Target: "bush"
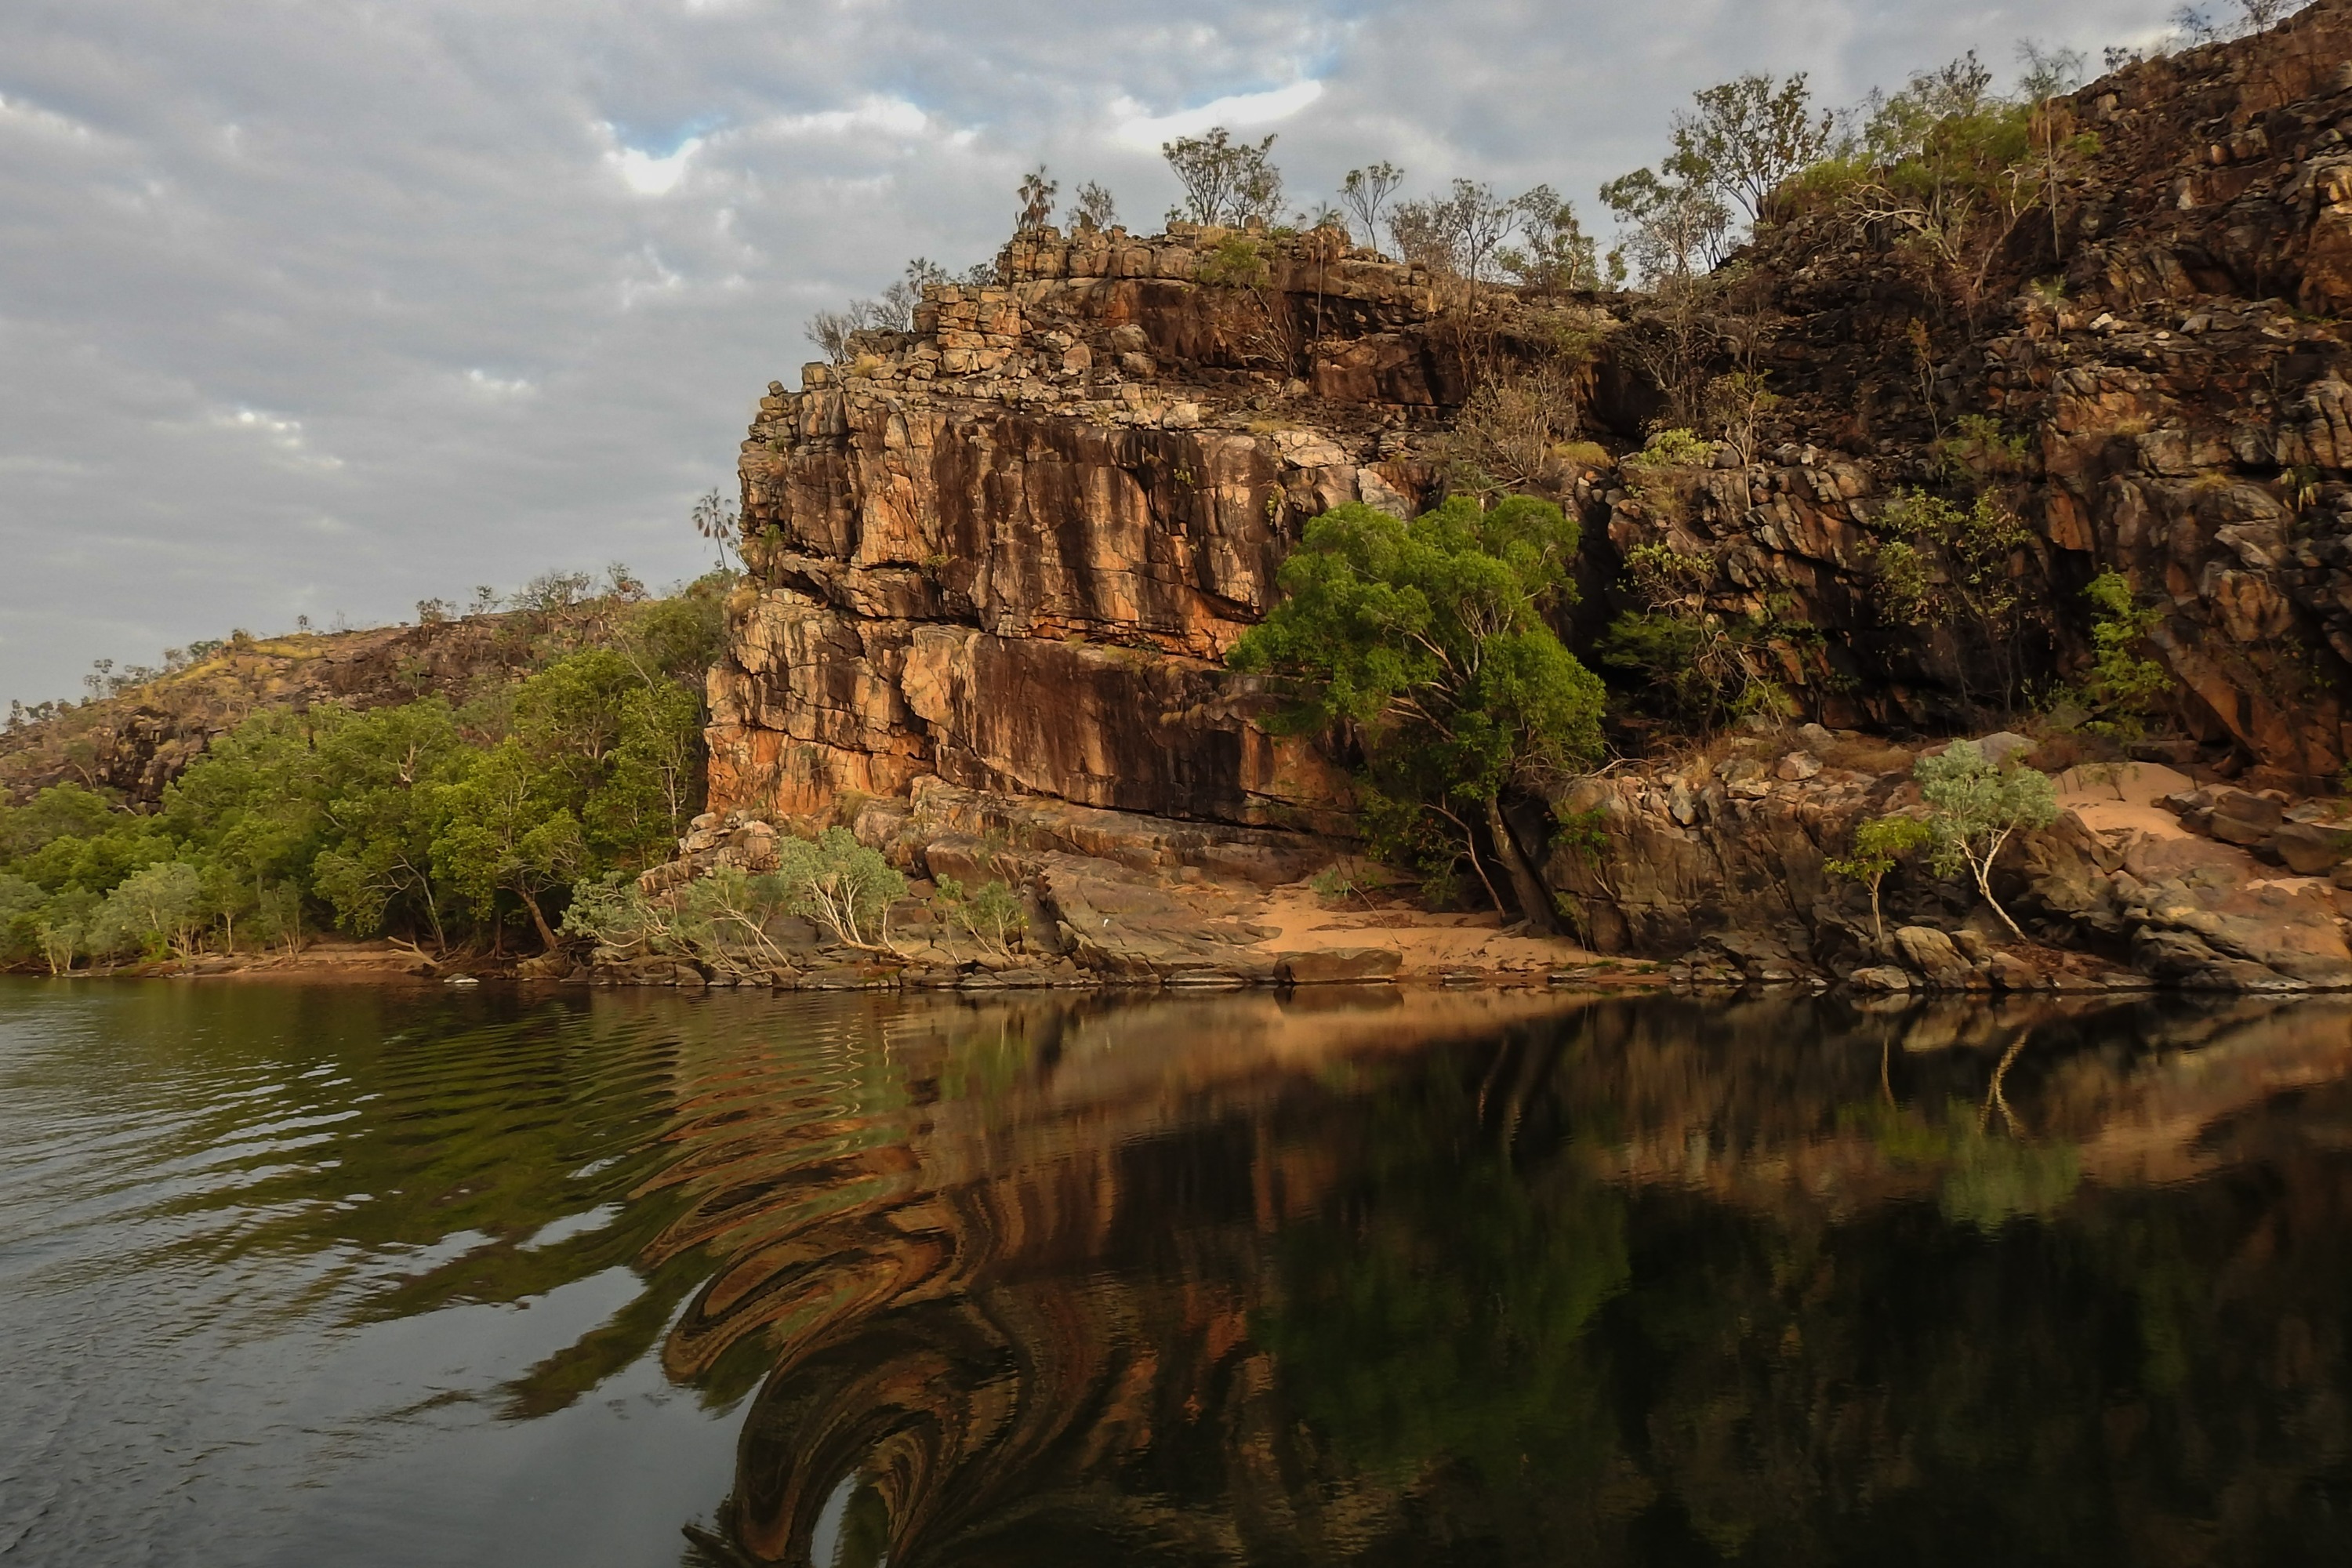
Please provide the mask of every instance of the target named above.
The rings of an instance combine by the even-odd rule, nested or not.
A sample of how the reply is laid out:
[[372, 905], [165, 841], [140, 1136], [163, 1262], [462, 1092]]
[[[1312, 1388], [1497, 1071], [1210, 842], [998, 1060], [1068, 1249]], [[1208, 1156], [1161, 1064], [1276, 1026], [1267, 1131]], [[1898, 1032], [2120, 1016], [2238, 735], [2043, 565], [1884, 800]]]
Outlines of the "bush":
[[1002, 880], [992, 880], [971, 893], [956, 879], [941, 877], [937, 883], [932, 903], [950, 929], [961, 927], [982, 947], [1007, 954], [1025, 935], [1027, 913], [1022, 899]]
[[2019, 829], [2033, 830], [2053, 823], [2059, 813], [2054, 787], [2047, 775], [2013, 763], [2005, 768], [1996, 765], [1972, 740], [1953, 741], [1941, 754], [1918, 758], [1914, 769], [1936, 845], [1935, 866], [1941, 876], [1969, 869], [1986, 901], [2017, 937], [2024, 934], [1991, 892], [1990, 870], [2009, 838]]
[[2172, 688], [2173, 679], [2163, 664], [2136, 654], [2163, 619], [2160, 609], [2138, 605], [2127, 579], [2110, 569], [2098, 574], [2083, 591], [2097, 610], [2092, 628], [2095, 655], [2093, 668], [2082, 689], [2084, 701], [2096, 715], [2088, 727], [2094, 732], [2117, 739], [2135, 739], [2145, 732], [2145, 721]]
[[814, 842], [795, 838], [779, 840], [780, 868], [775, 875], [788, 911], [812, 920], [846, 945], [868, 951], [887, 951], [887, 916], [890, 905], [905, 895], [905, 879], [877, 852], [859, 844], [845, 828], [828, 828]]
[[135, 950], [151, 960], [175, 952], [184, 955], [193, 952], [194, 935], [205, 922], [202, 879], [196, 868], [182, 861], [154, 862], [123, 880], [107, 898], [88, 931], [87, 942], [92, 952], [115, 954]]
[[1459, 496], [1409, 523], [1352, 502], [1315, 519], [1279, 574], [1285, 600], [1234, 649], [1234, 668], [1268, 672], [1286, 703], [1276, 722], [1295, 731], [1341, 727], [1356, 740], [1365, 761], [1360, 779], [1369, 823], [1381, 841], [1426, 878], [1441, 879], [1466, 859], [1498, 907], [1506, 907], [1481, 862], [1477, 828], [1507, 876], [1523, 915], [1539, 931], [1556, 929], [1549, 899], [1505, 826], [1499, 804], [1506, 790], [1537, 790], [1597, 758], [1604, 694], [1599, 681], [1570, 654], [1543, 617], [1546, 608], [1573, 595], [1569, 574], [1579, 537], [1576, 523], [1548, 501], [1517, 495], [1486, 510]]
[[1825, 859], [1824, 868], [1831, 874], [1864, 882], [1868, 889], [1874, 932], [1882, 943], [1885, 938], [1879, 901], [1883, 881], [1900, 860], [1927, 847], [1936, 838], [1935, 831], [1926, 820], [1898, 813], [1863, 822], [1856, 830], [1851, 857]]

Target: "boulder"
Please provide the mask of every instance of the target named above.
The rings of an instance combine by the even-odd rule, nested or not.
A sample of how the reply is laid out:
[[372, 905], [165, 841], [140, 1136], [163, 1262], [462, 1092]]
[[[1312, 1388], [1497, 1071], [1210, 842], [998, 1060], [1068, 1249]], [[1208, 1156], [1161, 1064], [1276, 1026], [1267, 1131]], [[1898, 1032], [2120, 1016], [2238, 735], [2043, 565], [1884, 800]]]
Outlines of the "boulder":
[[1402, 954], [1393, 949], [1356, 947], [1276, 954], [1275, 977], [1285, 984], [1302, 984], [1374, 981], [1393, 978], [1402, 964]]
[[1855, 989], [1869, 992], [1894, 993], [1908, 991], [1912, 984], [1911, 976], [1902, 968], [1890, 964], [1867, 966], [1853, 971], [1845, 977], [1848, 984]]
[[2352, 857], [2352, 830], [2313, 823], [2288, 822], [2279, 826], [2272, 839], [2284, 865], [2298, 875], [2319, 876], [2329, 874]]
[[1913, 925], [1901, 927], [1894, 934], [1894, 942], [1908, 964], [1932, 986], [1940, 989], [1959, 989], [1968, 987], [1974, 978], [1972, 968], [1947, 933], [1932, 928]]

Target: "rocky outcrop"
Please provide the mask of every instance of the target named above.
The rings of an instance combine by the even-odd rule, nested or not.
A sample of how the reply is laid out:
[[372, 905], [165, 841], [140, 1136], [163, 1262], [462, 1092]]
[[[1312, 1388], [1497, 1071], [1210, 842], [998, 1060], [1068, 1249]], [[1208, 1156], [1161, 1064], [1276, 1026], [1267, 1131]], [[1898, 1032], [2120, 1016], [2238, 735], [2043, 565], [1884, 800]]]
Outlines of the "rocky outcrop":
[[[1346, 248], [1331, 229], [1290, 238], [1181, 228], [1151, 241], [1108, 235], [1024, 237], [1005, 252], [1002, 287], [929, 289], [912, 333], [861, 333], [854, 363], [805, 366], [800, 392], [772, 384], [742, 451], [743, 531], [761, 590], [740, 609], [731, 651], [711, 678], [712, 806], [794, 815], [826, 810], [838, 793], [902, 794], [916, 777], [1175, 817], [1328, 829], [1344, 822], [1345, 781], [1312, 747], [1260, 728], [1255, 697], [1220, 661], [1273, 602], [1276, 572], [1307, 518], [1345, 500], [1416, 510], [1438, 481], [1427, 445], [1468, 386], [1462, 357], [1428, 274]], [[1543, 313], [1590, 310], [1512, 304], [1512, 331]]]
[[[1807, 628], [1787, 645], [1788, 681], [1810, 714], [1830, 723], [1949, 732], [1991, 700], [2068, 676], [2083, 662], [2088, 614], [2078, 591], [2098, 571], [2115, 569], [2164, 612], [2154, 651], [2182, 688], [2181, 721], [2301, 788], [2335, 777], [2352, 752], [2341, 692], [2352, 662], [2352, 356], [2343, 326], [2352, 270], [2352, 4], [2323, 0], [2263, 37], [2137, 64], [2045, 109], [2035, 136], [2078, 151], [2057, 169], [2055, 209], [2035, 205], [1982, 255], [1938, 267], [1897, 230], [1832, 212], [1790, 216], [1752, 247], [1741, 306], [1766, 342], [1759, 362], [1780, 398], [1751, 462], [1688, 476], [1672, 498], [1597, 479], [1588, 494], [1616, 552], [1662, 542], [1715, 563], [1707, 595], [1717, 610]], [[1947, 489], [1969, 465], [2013, 502], [2032, 533], [2007, 563], [2021, 602], [1996, 628], [1909, 625], [1877, 603], [1873, 569], [1890, 492], [1904, 486]], [[1991, 417], [2010, 448], [1969, 447], [1965, 416]], [[1615, 411], [1628, 436], [1650, 404]]]
[[221, 735], [261, 710], [306, 710], [320, 704], [368, 710], [437, 694], [460, 701], [482, 686], [519, 679], [532, 667], [548, 616], [527, 612], [449, 618], [419, 625], [257, 639], [239, 633], [187, 666], [139, 681], [115, 695], [62, 709], [47, 718], [0, 731], [0, 804], [29, 798], [49, 785], [70, 782], [111, 795], [134, 809], [153, 809], [165, 789]]
[[[2063, 774], [2064, 813], [2051, 828], [2021, 838], [1996, 866], [1995, 890], [2032, 940], [2016, 942], [1964, 879], [1935, 877], [1923, 863], [1903, 866], [1886, 881], [1875, 923], [1860, 884], [1830, 872], [1864, 817], [1919, 808], [1909, 753], [1810, 726], [1803, 731], [1735, 742], [1728, 756], [1616, 773], [1580, 783], [1562, 795], [1559, 810], [1589, 815], [1604, 831], [1554, 852], [1545, 873], [1570, 900], [1584, 937], [1598, 952], [1680, 953], [1680, 973], [1696, 981], [1844, 981], [1867, 990], [2128, 990], [2154, 984], [2188, 989], [2289, 991], [2352, 989], [2352, 890], [2286, 865], [2278, 840], [2344, 837], [2325, 804], [2288, 806], [2226, 786], [2197, 791], [2168, 767], [2118, 763]], [[2251, 851], [2225, 839], [2238, 823], [2257, 798], [2272, 814], [2266, 837]], [[2193, 820], [2199, 799], [2225, 837], [2200, 837], [2154, 803], [2175, 802]]]
[[[1834, 210], [1779, 212], [1706, 308], [1733, 311], [1775, 398], [1753, 436], [1663, 476], [1577, 447], [1558, 491], [1585, 520], [1584, 602], [1561, 629], [1584, 652], [1609, 615], [1639, 605], [1625, 563], [1655, 544], [1698, 562], [1696, 600], [1769, 651], [1772, 677], [1811, 723], [1801, 742], [1612, 771], [1512, 820], [1592, 946], [1685, 960], [1688, 975], [1955, 986], [2337, 985], [2347, 961], [2332, 890], [2302, 870], [2336, 853], [2337, 827], [2282, 817], [2220, 845], [2244, 863], [2228, 888], [2179, 859], [2177, 821], [2144, 845], [2071, 817], [2002, 869], [2040, 945], [2008, 943], [1959, 885], [1912, 878], [1882, 933], [1824, 865], [1862, 816], [1901, 806], [1918, 736], [1958, 732], [2081, 675], [2091, 653], [2085, 584], [2116, 570], [2160, 614], [2147, 647], [2172, 677], [2176, 738], [2142, 752], [2301, 799], [2331, 784], [2352, 752], [2352, 353], [2342, 330], [2352, 238], [2352, 0], [2325, 0], [2265, 36], [2134, 66], [2039, 112], [2048, 193], [1969, 257], [1927, 259], [1894, 227]], [[713, 813], [851, 822], [919, 873], [933, 848], [962, 866], [973, 850], [931, 819], [951, 795], [1003, 813], [1116, 813], [1239, 850], [1257, 833], [1341, 836], [1350, 824], [1343, 756], [1266, 727], [1262, 695], [1222, 661], [1275, 600], [1277, 570], [1309, 517], [1352, 499], [1410, 513], [1440, 495], [1474, 364], [1523, 363], [1539, 342], [1593, 345], [1582, 383], [1593, 430], [1622, 450], [1661, 412], [1654, 348], [1667, 307], [1625, 297], [1549, 302], [1455, 283], [1349, 248], [1332, 229], [1287, 236], [1180, 227], [1165, 236], [1032, 234], [1007, 247], [995, 286], [929, 289], [908, 332], [859, 333], [848, 363], [806, 366], [797, 392], [772, 384], [740, 454], [749, 582], [710, 687]], [[1040, 849], [1018, 866], [1058, 953], [1104, 974], [1280, 973], [1280, 963], [1210, 962], [1176, 930], [1184, 858], [1143, 870], [1093, 852]], [[1997, 497], [2027, 528], [1988, 564], [1969, 615], [1948, 559], [1911, 616], [1890, 600], [1884, 559], [1902, 490]], [[1601, 821], [1605, 844], [1552, 829], [1580, 813]]]

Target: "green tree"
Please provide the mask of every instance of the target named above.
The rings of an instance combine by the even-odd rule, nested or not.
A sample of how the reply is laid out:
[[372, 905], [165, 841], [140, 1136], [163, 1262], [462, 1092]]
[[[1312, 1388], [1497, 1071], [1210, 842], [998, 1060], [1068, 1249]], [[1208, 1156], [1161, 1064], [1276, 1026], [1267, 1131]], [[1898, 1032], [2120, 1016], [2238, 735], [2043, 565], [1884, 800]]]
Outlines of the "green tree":
[[1761, 216], [1767, 197], [1785, 179], [1819, 159], [1831, 144], [1836, 118], [1825, 111], [1816, 116], [1811, 107], [1807, 75], [1801, 70], [1778, 85], [1769, 73], [1750, 73], [1695, 93], [1694, 110], [1676, 113], [1672, 126], [1673, 153], [1666, 166], [1668, 173], [1693, 184], [1707, 185], [1722, 196], [1738, 203], [1752, 222]]
[[1719, 263], [1731, 221], [1730, 211], [1712, 190], [1712, 181], [1675, 176], [1671, 168], [1664, 177], [1646, 167], [1603, 184], [1599, 195], [1617, 217], [1623, 238], [1611, 260], [1619, 276], [1628, 260], [1644, 285], [1654, 289], [1686, 284]]
[[2047, 775], [2012, 762], [2007, 768], [1996, 764], [1973, 740], [1953, 741], [1941, 754], [1919, 757], [1914, 767], [1936, 845], [1936, 865], [1939, 874], [1950, 875], [1966, 867], [1986, 902], [2021, 941], [2024, 934], [1995, 897], [1990, 884], [1990, 872], [2001, 849], [2016, 831], [2038, 829], [2056, 820], [2059, 811], [2054, 786]]
[[177, 860], [155, 862], [124, 879], [107, 897], [88, 933], [91, 950], [116, 953], [135, 947], [149, 958], [162, 957], [167, 952], [186, 955], [194, 951], [195, 935], [205, 923], [204, 891], [201, 875], [194, 866]]
[[1226, 127], [1216, 127], [1201, 136], [1176, 139], [1160, 149], [1184, 192], [1184, 207], [1169, 215], [1171, 221], [1188, 218], [1195, 224], [1242, 226], [1252, 220], [1271, 221], [1281, 206], [1283, 183], [1280, 172], [1269, 158], [1276, 137], [1271, 133], [1258, 142], [1234, 142]]
[[905, 893], [905, 879], [877, 851], [862, 845], [845, 828], [832, 827], [812, 841], [795, 837], [778, 840], [779, 867], [774, 876], [784, 890], [788, 911], [814, 921], [846, 945], [866, 950], [887, 950], [887, 909]]
[[1374, 826], [1392, 847], [1437, 875], [1465, 856], [1498, 907], [1507, 908], [1479, 860], [1477, 827], [1511, 883], [1522, 915], [1539, 931], [1557, 929], [1549, 898], [1505, 824], [1500, 803], [1507, 790], [1537, 790], [1597, 758], [1604, 691], [1544, 621], [1547, 608], [1570, 600], [1578, 525], [1548, 501], [1512, 496], [1487, 510], [1459, 496], [1409, 523], [1360, 504], [1345, 504], [1314, 520], [1279, 574], [1284, 601], [1233, 650], [1234, 668], [1269, 673], [1286, 703], [1277, 721], [1296, 731], [1345, 727], [1365, 760], [1361, 779]]
[[49, 897], [37, 884], [9, 872], [0, 871], [0, 964], [21, 963], [39, 953], [39, 921]]
[[1896, 813], [1865, 821], [1857, 827], [1851, 856], [1826, 859], [1823, 867], [1831, 874], [1864, 882], [1867, 886], [1875, 938], [1883, 944], [1885, 938], [1879, 897], [1884, 880], [1900, 860], [1933, 843], [1936, 832], [1926, 820]]
[[2142, 657], [2136, 651], [2150, 638], [2163, 618], [2160, 609], [2138, 604], [2127, 578], [2111, 570], [2100, 573], [2083, 591], [2096, 609], [2092, 630], [2095, 655], [2093, 667], [2083, 692], [2097, 716], [2092, 729], [2130, 739], [2144, 732], [2146, 719], [2173, 686], [2172, 677], [2161, 662]]
[[359, 935], [375, 935], [395, 911], [426, 923], [438, 947], [448, 945], [432, 854], [434, 838], [443, 821], [441, 794], [463, 768], [466, 749], [449, 704], [437, 697], [362, 714], [331, 714], [318, 734], [322, 847], [312, 862], [312, 886], [344, 929]]
[[441, 790], [435, 804], [438, 821], [430, 849], [433, 868], [451, 892], [468, 900], [477, 924], [498, 933], [497, 896], [500, 890], [514, 892], [530, 916], [545, 949], [552, 952], [558, 942], [542, 900], [551, 889], [568, 885], [588, 867], [589, 857], [578, 821], [562, 800], [562, 775], [538, 766], [523, 746], [511, 740], [473, 757], [460, 777]]

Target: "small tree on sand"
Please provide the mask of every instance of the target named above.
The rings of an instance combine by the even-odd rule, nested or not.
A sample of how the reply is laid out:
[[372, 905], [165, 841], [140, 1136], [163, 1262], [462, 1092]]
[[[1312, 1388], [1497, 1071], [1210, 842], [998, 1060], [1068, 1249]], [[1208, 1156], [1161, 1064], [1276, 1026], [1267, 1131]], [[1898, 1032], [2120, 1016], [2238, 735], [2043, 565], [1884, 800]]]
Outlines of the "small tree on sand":
[[1997, 765], [1974, 741], [1955, 741], [1939, 755], [1920, 757], [1914, 766], [1937, 848], [1935, 865], [1940, 875], [1954, 875], [1964, 866], [1970, 872], [1984, 900], [2021, 940], [2023, 932], [1999, 902], [1990, 887], [1990, 870], [2010, 837], [2020, 829], [2035, 830], [2054, 821], [2060, 814], [2054, 787], [2047, 775], [2028, 767]]
[[1880, 897], [1883, 881], [1901, 859], [1929, 845], [1935, 838], [1934, 829], [1924, 819], [1898, 814], [1864, 821], [1856, 829], [1851, 857], [1825, 860], [1823, 868], [1832, 875], [1864, 882], [1868, 889], [1875, 940], [1885, 942]]
[[1289, 703], [1276, 722], [1297, 731], [1341, 727], [1355, 738], [1366, 763], [1359, 783], [1373, 837], [1441, 881], [1465, 856], [1498, 908], [1506, 905], [1481, 861], [1480, 829], [1528, 923], [1542, 932], [1558, 929], [1550, 898], [1507, 826], [1500, 804], [1507, 791], [1536, 791], [1591, 763], [1601, 750], [1601, 684], [1563, 646], [1543, 616], [1548, 605], [1569, 597], [1578, 525], [1548, 501], [1510, 496], [1488, 510], [1460, 495], [1409, 523], [1356, 502], [1314, 519], [1278, 576], [1285, 600], [1233, 650], [1234, 668], [1267, 671]]

